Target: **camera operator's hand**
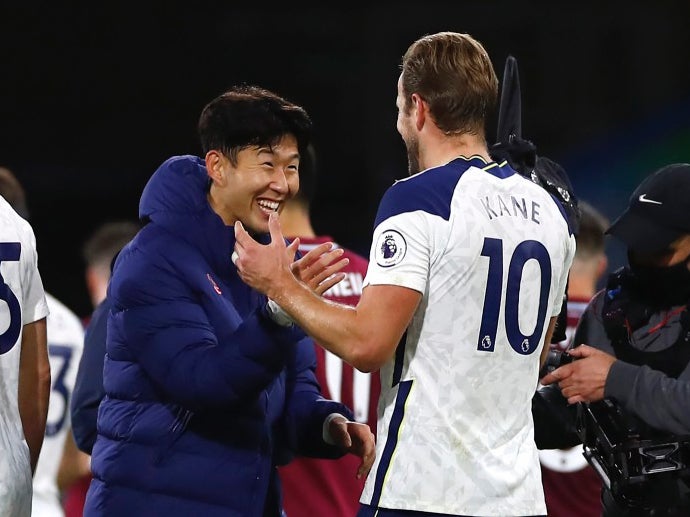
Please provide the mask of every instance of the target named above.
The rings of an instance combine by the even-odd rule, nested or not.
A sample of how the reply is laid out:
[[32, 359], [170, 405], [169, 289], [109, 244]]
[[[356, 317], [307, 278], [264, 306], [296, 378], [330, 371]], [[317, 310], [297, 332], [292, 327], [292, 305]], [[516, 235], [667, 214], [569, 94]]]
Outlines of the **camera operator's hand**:
[[595, 402], [603, 399], [606, 380], [612, 364], [616, 361], [616, 357], [584, 344], [568, 350], [569, 355], [577, 360], [556, 369], [542, 378], [540, 382], [545, 386], [557, 382], [562, 394], [570, 404], [581, 402]]

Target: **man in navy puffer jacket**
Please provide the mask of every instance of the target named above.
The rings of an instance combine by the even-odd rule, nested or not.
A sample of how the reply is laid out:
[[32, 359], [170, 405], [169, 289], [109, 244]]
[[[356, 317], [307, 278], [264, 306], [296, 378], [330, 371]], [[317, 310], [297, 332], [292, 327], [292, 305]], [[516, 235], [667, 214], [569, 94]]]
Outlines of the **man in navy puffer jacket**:
[[[280, 489], [275, 467], [293, 454], [336, 459], [349, 451], [362, 457], [359, 475], [365, 475], [373, 462], [374, 440], [368, 425], [354, 423], [351, 411], [342, 404], [322, 398], [314, 373], [316, 362], [311, 339], [267, 304], [267, 298], [241, 282], [230, 259], [234, 245], [233, 223], [238, 220], [267, 242], [269, 214], [281, 211], [283, 202], [297, 192], [299, 155], [308, 145], [311, 123], [305, 110], [266, 90], [246, 86], [230, 90], [205, 106], [198, 126], [205, 158], [178, 155], [165, 161], [151, 177], [141, 196], [139, 214], [145, 226], [117, 257], [108, 293], [112, 306], [109, 316], [103, 382], [106, 395], [98, 411], [98, 435], [92, 454], [93, 479], [87, 497], [84, 515], [145, 516], [280, 516]], [[340, 279], [341, 253], [323, 246], [294, 263], [293, 272], [319, 295]]]

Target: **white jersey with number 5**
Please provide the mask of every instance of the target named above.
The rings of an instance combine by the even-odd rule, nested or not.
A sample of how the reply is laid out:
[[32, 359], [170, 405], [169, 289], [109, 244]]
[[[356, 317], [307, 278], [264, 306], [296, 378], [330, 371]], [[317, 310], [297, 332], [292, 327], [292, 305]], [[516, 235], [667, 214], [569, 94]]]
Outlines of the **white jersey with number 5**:
[[74, 386], [78, 365], [82, 354], [84, 337], [84, 327], [76, 314], [49, 293], [46, 294], [50, 314], [47, 319], [47, 334], [51, 373], [51, 388], [45, 436], [33, 481], [33, 494], [32, 517], [59, 517], [64, 515], [57, 483], [57, 473], [62, 457], [65, 442], [71, 427], [69, 403]]
[[46, 317], [48, 312], [43, 286], [38, 269], [35, 236], [30, 224], [19, 216], [4, 199], [0, 196], [0, 514], [4, 517], [25, 517], [30, 513], [32, 488], [29, 449], [24, 437], [18, 406], [18, 387], [19, 363], [23, 326]]
[[422, 293], [420, 304], [394, 356], [381, 370], [382, 395], [379, 407], [376, 462], [368, 478], [360, 501], [378, 507], [459, 515], [495, 515], [508, 516], [546, 514], [537, 450], [534, 443], [531, 400], [538, 383], [539, 357], [550, 318], [559, 313], [576, 244], [561, 206], [548, 192], [503, 164], [487, 163], [478, 157], [460, 157], [441, 167], [430, 169], [395, 183], [388, 189], [379, 206], [365, 285], [399, 285]]

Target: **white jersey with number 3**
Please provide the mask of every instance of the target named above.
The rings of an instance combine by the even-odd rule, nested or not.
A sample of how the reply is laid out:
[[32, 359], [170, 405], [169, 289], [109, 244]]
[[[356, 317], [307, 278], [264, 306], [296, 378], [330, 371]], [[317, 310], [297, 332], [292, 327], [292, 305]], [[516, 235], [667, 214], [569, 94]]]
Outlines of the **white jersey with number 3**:
[[4, 517], [25, 517], [30, 513], [32, 486], [29, 451], [24, 436], [18, 406], [18, 386], [19, 364], [23, 326], [46, 317], [48, 312], [43, 286], [37, 266], [36, 244], [33, 230], [27, 221], [21, 218], [4, 199], [0, 196], [0, 515]]
[[391, 185], [379, 205], [365, 285], [398, 285], [418, 291], [423, 296], [396, 354], [381, 370], [382, 395], [379, 412], [376, 462], [367, 479], [361, 502], [378, 507], [459, 515], [534, 515], [546, 513], [537, 451], [533, 437], [531, 400], [538, 383], [539, 358], [550, 318], [559, 313], [576, 244], [561, 208], [551, 194], [505, 165], [460, 157], [441, 167], [427, 170]]
[[62, 458], [65, 442], [71, 427], [69, 404], [75, 381], [78, 365], [82, 354], [84, 337], [84, 327], [76, 314], [49, 293], [46, 294], [50, 314], [47, 319], [47, 334], [51, 373], [51, 388], [45, 436], [33, 481], [33, 494], [32, 517], [59, 517], [64, 515], [57, 484], [57, 473]]

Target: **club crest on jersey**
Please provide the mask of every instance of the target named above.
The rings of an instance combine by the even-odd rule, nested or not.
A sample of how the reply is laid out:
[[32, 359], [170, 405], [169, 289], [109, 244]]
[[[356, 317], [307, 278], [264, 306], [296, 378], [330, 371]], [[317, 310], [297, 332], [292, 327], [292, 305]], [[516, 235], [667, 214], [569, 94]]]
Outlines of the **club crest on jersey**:
[[389, 267], [400, 263], [406, 254], [407, 246], [404, 237], [398, 232], [394, 230], [388, 230], [381, 233], [377, 239], [376, 252], [376, 260], [378, 264], [383, 267]]
[[211, 284], [216, 293], [220, 295], [223, 293], [217, 284], [213, 279], [210, 274], [206, 274], [207, 278]]

